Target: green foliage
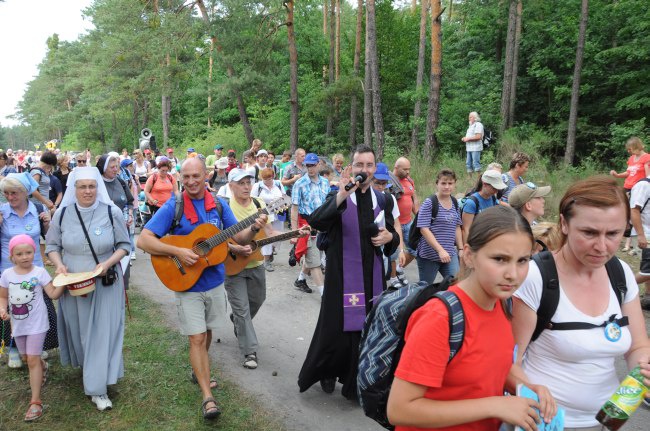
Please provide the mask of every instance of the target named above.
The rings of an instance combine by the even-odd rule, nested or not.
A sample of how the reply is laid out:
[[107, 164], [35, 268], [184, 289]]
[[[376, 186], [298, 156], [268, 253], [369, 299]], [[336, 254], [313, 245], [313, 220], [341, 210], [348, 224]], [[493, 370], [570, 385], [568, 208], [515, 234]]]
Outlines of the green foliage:
[[[96, 28], [73, 42], [61, 42], [56, 34], [47, 39], [47, 51], [19, 106], [17, 116], [25, 126], [0, 129], [0, 147], [29, 147], [53, 138], [63, 139], [66, 148], [92, 148], [96, 152], [135, 146], [142, 127], [151, 128], [162, 147], [162, 95], [171, 97], [169, 146], [210, 148], [215, 138], [240, 151], [248, 145], [240, 122], [237, 95], [242, 97], [253, 131], [268, 147], [280, 152], [289, 146], [289, 70], [285, 8], [278, 0], [205, 0], [210, 22], [206, 25], [194, 3], [177, 0], [162, 2], [138, 2], [130, 0], [97, 0], [85, 12]], [[625, 156], [621, 146], [630, 135], [649, 136], [650, 78], [650, 9], [644, 0], [591, 0], [581, 83], [576, 155], [577, 165], [621, 165]], [[532, 0], [524, 2], [519, 62], [515, 125], [484, 158], [504, 163], [519, 145], [532, 146], [553, 164], [562, 158], [564, 151], [581, 0], [554, 1]], [[509, 2], [497, 0], [455, 0], [451, 17], [446, 10], [442, 17], [442, 72], [436, 160], [464, 158], [463, 137], [469, 111], [478, 111], [485, 126], [496, 132], [501, 124], [500, 106]], [[364, 53], [362, 47], [360, 76], [353, 77], [356, 13], [351, 2], [342, 2], [340, 79], [332, 85], [326, 84], [330, 38], [323, 33], [322, 0], [295, 1], [294, 26], [298, 53], [299, 109], [299, 145], [322, 154], [349, 150], [350, 102], [355, 95], [359, 100], [357, 138], [362, 139]], [[415, 88], [419, 35], [419, 10], [410, 11], [410, 1], [378, 0], [376, 10], [377, 40], [387, 160], [410, 149], [414, 102], [420, 97], [423, 113], [418, 120], [420, 146], [424, 145], [430, 74], [430, 33], [426, 38], [424, 86], [419, 94]], [[334, 133], [328, 138], [324, 128], [329, 115], [334, 115]], [[211, 55], [213, 60], [213, 79], [207, 79]], [[216, 46], [211, 50], [210, 36], [215, 36]]]

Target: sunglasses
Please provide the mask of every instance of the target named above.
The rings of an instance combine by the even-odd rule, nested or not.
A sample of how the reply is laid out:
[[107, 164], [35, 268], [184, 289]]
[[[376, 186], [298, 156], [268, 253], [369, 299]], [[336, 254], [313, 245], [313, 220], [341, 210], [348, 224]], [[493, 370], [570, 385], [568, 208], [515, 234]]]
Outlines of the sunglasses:
[[87, 161], [84, 159], [77, 159], [76, 162], [78, 164], [86, 164]]

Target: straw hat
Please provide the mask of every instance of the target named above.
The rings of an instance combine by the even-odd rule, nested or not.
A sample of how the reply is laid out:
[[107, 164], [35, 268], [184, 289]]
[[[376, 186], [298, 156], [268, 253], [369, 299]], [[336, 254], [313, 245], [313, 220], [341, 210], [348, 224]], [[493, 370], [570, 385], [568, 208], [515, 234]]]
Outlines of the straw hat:
[[53, 283], [54, 287], [66, 286], [72, 296], [78, 296], [85, 295], [94, 291], [95, 289], [95, 278], [101, 273], [101, 269], [96, 269], [92, 271], [77, 273], [59, 274], [54, 278]]

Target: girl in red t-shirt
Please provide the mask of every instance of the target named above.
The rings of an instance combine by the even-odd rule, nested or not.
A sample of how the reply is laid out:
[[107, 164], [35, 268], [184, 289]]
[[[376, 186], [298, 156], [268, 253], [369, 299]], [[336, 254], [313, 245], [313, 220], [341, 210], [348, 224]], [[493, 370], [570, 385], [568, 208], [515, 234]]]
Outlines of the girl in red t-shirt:
[[[447, 308], [440, 301], [433, 299], [411, 314], [405, 335], [405, 344], [390, 393], [387, 410], [389, 420], [396, 426], [396, 431], [437, 429], [435, 430], [468, 430], [497, 431], [503, 422], [529, 429], [540, 419], [533, 408], [537, 408], [549, 419], [555, 415], [556, 405], [547, 388], [528, 382], [521, 368], [513, 363], [515, 347], [505, 303], [525, 279], [534, 242], [530, 226], [516, 210], [505, 206], [495, 206], [477, 215], [472, 225], [465, 245], [463, 258], [469, 273], [463, 280], [448, 289], [457, 295], [463, 307], [465, 319], [465, 334], [463, 344], [454, 358], [449, 362], [449, 329]], [[516, 396], [504, 396], [504, 390], [515, 394], [517, 383], [524, 383], [538, 394], [540, 402]]]

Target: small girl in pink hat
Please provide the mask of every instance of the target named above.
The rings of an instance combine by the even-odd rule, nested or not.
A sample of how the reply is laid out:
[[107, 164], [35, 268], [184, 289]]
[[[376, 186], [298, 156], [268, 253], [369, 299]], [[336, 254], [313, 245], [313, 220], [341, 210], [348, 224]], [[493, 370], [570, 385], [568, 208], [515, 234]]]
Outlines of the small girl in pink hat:
[[7, 321], [11, 316], [12, 335], [20, 353], [29, 366], [30, 384], [32, 396], [24, 421], [33, 421], [43, 416], [43, 407], [40, 399], [41, 387], [47, 382], [48, 363], [41, 359], [44, 339], [49, 327], [47, 311], [43, 296], [44, 289], [52, 300], [59, 298], [65, 287], [55, 288], [52, 283], [52, 279], [46, 270], [33, 264], [36, 245], [30, 236], [23, 234], [13, 237], [9, 243], [10, 258], [15, 266], [4, 271], [0, 277], [0, 319]]

